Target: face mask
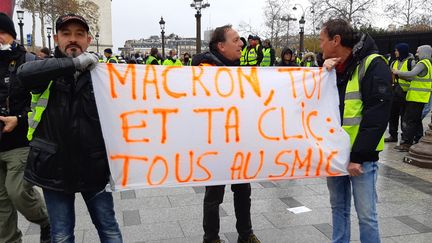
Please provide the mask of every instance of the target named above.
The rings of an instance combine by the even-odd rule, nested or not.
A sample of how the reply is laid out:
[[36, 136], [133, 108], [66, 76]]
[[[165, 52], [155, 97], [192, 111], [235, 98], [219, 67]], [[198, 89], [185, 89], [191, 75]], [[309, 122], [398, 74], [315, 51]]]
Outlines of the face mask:
[[175, 55], [171, 58], [176, 59], [179, 57], [176, 55]]

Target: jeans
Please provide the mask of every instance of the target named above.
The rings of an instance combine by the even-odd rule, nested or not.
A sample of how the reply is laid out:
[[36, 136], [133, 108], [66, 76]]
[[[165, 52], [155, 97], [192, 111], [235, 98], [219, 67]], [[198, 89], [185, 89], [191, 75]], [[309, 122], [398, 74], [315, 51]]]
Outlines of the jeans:
[[[74, 210], [75, 194], [73, 193], [58, 192], [46, 189], [43, 189], [43, 191], [51, 225], [51, 234], [53, 243], [74, 243], [75, 212]], [[97, 229], [100, 240], [103, 243], [122, 243], [122, 236], [117, 222], [115, 218], [114, 206], [112, 194], [110, 192], [102, 191], [96, 191], [94, 192], [81, 192], [93, 223]]]
[[360, 176], [352, 177], [348, 176], [332, 177], [327, 177], [327, 184], [330, 194], [330, 200], [332, 211], [333, 233], [333, 243], [346, 243], [350, 242], [350, 223], [351, 195], [354, 197], [354, 205], [358, 216], [360, 233], [360, 241], [363, 243], [379, 243], [380, 241], [376, 207], [377, 199], [376, 188], [376, 184], [378, 168], [377, 162], [366, 162], [362, 164], [363, 174]]
[[[204, 216], [203, 220], [204, 236], [204, 242], [211, 242], [219, 239], [220, 222], [219, 213], [219, 206], [223, 201], [225, 189], [225, 185], [219, 185], [215, 186], [207, 186], [204, 199]], [[237, 221], [236, 224], [236, 228], [240, 238], [247, 239], [253, 233], [252, 228], [250, 211], [251, 203], [251, 188], [249, 183], [244, 184], [235, 184], [231, 185], [231, 189], [234, 193], [234, 208]]]
[[426, 105], [425, 103], [425, 105], [422, 112], [422, 117], [421, 115], [422, 120], [428, 115], [431, 110], [432, 106], [432, 94], [429, 101]]

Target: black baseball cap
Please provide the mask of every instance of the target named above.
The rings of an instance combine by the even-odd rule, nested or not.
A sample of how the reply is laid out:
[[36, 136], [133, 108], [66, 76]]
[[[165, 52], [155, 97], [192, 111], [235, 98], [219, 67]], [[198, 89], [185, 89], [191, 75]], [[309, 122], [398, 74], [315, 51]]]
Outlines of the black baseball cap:
[[84, 26], [87, 32], [89, 32], [89, 26], [85, 19], [81, 16], [74, 14], [68, 14], [61, 16], [57, 19], [56, 24], [56, 31], [57, 31], [63, 27], [66, 24], [70, 22], [75, 22], [80, 24]]

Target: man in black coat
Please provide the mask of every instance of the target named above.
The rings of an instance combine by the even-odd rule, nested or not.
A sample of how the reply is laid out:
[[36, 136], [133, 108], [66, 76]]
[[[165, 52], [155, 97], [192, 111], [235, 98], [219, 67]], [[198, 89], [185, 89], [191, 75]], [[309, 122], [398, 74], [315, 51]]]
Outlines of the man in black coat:
[[38, 191], [33, 188], [33, 185], [22, 179], [29, 150], [28, 141], [26, 137], [28, 127], [27, 117], [27, 113], [30, 109], [30, 93], [25, 91], [20, 85], [16, 77], [17, 68], [23, 64], [27, 59], [35, 59], [35, 56], [28, 54], [23, 46], [15, 42], [16, 34], [12, 20], [5, 13], [0, 13], [0, 242], [20, 242], [22, 234], [17, 225], [18, 221], [17, 210], [30, 221], [41, 226], [41, 242], [50, 242], [50, 227], [45, 205]]
[[110, 172], [92, 85], [90, 71], [98, 62], [98, 57], [86, 51], [91, 41], [88, 24], [81, 16], [70, 14], [59, 17], [56, 23], [56, 33], [54, 39], [57, 46], [53, 58], [27, 63], [20, 67], [18, 71], [18, 76], [25, 88], [32, 91], [36, 100], [29, 121], [30, 126], [28, 137], [31, 141], [27, 167], [25, 173], [25, 179], [42, 187], [52, 227], [51, 234], [54, 242], [74, 242], [75, 215], [74, 210], [75, 193], [80, 192], [87, 206], [88, 211], [97, 230], [101, 242], [120, 243], [122, 238], [115, 216], [112, 194], [104, 189], [109, 181]]
[[[209, 43], [210, 51], [195, 56], [192, 61], [192, 66], [239, 66], [242, 53], [242, 48], [243, 44], [237, 32], [233, 29], [231, 25], [227, 25], [216, 28]], [[237, 220], [236, 227], [239, 234], [238, 243], [260, 243], [258, 239], [253, 233], [252, 228], [250, 211], [251, 203], [251, 187], [249, 182], [242, 184], [232, 184], [231, 189], [234, 193], [234, 207]], [[225, 185], [218, 185], [214, 186], [206, 186], [206, 190], [204, 200], [204, 217], [203, 221], [204, 235], [204, 243], [217, 243], [221, 242], [218, 234], [220, 229], [219, 206], [223, 201], [225, 189]]]

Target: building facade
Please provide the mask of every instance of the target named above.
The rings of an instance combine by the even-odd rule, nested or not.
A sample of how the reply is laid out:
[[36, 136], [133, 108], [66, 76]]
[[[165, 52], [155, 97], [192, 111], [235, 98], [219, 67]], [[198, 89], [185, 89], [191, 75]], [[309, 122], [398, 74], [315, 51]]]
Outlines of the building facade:
[[[95, 33], [92, 33], [93, 39], [91, 46], [89, 47], [89, 51], [97, 52], [99, 48], [99, 53], [103, 53], [104, 49], [113, 47], [112, 40], [112, 23], [111, 4], [111, 0], [91, 0], [99, 6], [99, 21], [98, 23], [99, 31]], [[99, 38], [95, 37], [98, 32]]]

